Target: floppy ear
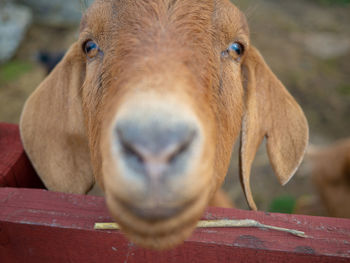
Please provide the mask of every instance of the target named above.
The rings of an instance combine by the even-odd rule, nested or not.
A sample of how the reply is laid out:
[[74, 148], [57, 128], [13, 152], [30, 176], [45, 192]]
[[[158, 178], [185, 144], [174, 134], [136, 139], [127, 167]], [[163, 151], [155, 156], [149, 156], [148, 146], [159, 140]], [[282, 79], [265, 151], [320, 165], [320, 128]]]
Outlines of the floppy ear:
[[257, 208], [252, 196], [250, 185], [250, 172], [252, 163], [258, 148], [265, 136], [267, 140], [267, 150], [270, 162], [277, 177], [280, 183], [284, 185], [289, 181], [302, 161], [308, 142], [308, 126], [307, 121], [302, 110], [283, 85], [272, 72], [256, 49], [252, 46], [248, 51], [243, 63], [243, 72], [245, 91], [245, 112], [243, 117], [241, 137], [240, 154], [240, 177], [247, 201], [251, 209], [256, 210]]
[[42, 181], [49, 190], [74, 193], [86, 193], [92, 186], [94, 182], [91, 166], [90, 155], [87, 138], [85, 133], [81, 97], [81, 88], [84, 80], [85, 70], [85, 63], [80, 50], [80, 45], [76, 43], [71, 46], [63, 59], [46, 79], [41, 84], [30, 97], [26, 103], [21, 117], [20, 126], [21, 136], [25, 150]]

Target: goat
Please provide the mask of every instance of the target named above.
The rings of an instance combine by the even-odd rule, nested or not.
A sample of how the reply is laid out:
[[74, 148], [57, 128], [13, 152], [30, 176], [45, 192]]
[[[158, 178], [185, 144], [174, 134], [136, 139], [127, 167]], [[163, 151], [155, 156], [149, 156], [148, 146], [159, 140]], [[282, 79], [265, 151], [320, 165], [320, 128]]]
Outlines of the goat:
[[312, 173], [312, 180], [317, 189], [326, 208], [330, 216], [350, 218], [350, 208], [349, 204], [350, 198], [350, 139], [343, 139], [327, 147], [322, 148], [314, 146], [308, 150], [307, 156], [311, 165]]
[[244, 14], [228, 0], [96, 0], [85, 13], [82, 19], [79, 39], [72, 45], [63, 59], [26, 102], [20, 122], [21, 135], [25, 149], [36, 170], [48, 189], [56, 191], [85, 194], [97, 183], [104, 191], [107, 205], [112, 215], [128, 238], [135, 243], [144, 247], [158, 249], [171, 248], [181, 243], [190, 235], [210, 200], [222, 200], [219, 190], [228, 168], [233, 145], [240, 133], [240, 176], [245, 195], [251, 208], [257, 210], [250, 188], [250, 170], [256, 151], [263, 138], [267, 137], [267, 148], [272, 166], [281, 184], [287, 183], [302, 160], [308, 140], [308, 125], [302, 110], [278, 79], [271, 71], [256, 48], [250, 44], [248, 26]]

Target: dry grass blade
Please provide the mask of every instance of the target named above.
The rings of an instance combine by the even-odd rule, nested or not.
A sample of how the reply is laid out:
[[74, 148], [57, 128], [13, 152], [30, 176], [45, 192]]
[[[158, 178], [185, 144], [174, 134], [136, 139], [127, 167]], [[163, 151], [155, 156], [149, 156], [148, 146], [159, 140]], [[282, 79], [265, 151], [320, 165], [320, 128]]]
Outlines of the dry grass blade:
[[304, 232], [296, 230], [284, 228], [268, 225], [263, 224], [255, 220], [248, 219], [238, 220], [228, 220], [222, 219], [224, 220], [203, 220], [198, 222], [197, 227], [206, 227], [210, 228], [215, 227], [255, 227], [274, 230], [289, 233], [295, 235], [299, 237], [307, 237]]
[[[260, 228], [267, 229], [289, 233], [296, 236], [300, 237], [305, 238], [307, 237], [305, 233], [301, 231], [273, 226], [263, 224], [255, 220], [246, 219], [240, 220], [228, 220], [222, 219], [224, 220], [202, 220], [198, 222], [197, 227], [199, 228], [203, 228], [226, 227], [256, 227]], [[116, 230], [120, 229], [117, 223], [95, 223], [94, 228], [94, 229], [99, 230]]]

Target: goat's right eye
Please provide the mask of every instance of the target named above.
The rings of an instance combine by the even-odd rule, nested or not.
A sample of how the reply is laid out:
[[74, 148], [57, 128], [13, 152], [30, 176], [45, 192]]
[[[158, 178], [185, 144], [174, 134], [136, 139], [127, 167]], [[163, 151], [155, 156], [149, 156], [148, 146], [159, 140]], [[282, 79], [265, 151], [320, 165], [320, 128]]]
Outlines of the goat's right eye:
[[232, 42], [227, 49], [221, 52], [221, 56], [225, 58], [230, 57], [236, 61], [240, 61], [242, 56], [243, 56], [245, 50], [244, 45], [238, 42]]
[[98, 53], [100, 49], [99, 48], [97, 44], [93, 41], [91, 40], [89, 40], [85, 42], [83, 46], [83, 49], [86, 55], [91, 59], [95, 57]]

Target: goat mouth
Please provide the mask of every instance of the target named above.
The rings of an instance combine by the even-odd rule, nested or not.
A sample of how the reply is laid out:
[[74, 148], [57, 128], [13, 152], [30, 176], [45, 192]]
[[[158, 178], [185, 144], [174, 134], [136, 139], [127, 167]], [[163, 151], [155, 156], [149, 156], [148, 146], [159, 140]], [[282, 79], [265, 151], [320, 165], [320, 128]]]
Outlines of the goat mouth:
[[[141, 217], [137, 215], [133, 209], [130, 209], [130, 205], [125, 204], [115, 197], [106, 194], [106, 200], [110, 211], [113, 217], [120, 226], [124, 234], [134, 243], [143, 247], [158, 250], [168, 249], [180, 244], [191, 234], [204, 211], [207, 203], [207, 194], [204, 193], [197, 198], [189, 201], [184, 205], [176, 209], [164, 210], [161, 212], [156, 212], [152, 209], [143, 211]], [[148, 212], [149, 214], [145, 216]]]
[[167, 207], [163, 205], [157, 205], [150, 207], [145, 208], [141, 208], [133, 206], [128, 205], [124, 203], [124, 207], [137, 217], [143, 220], [150, 222], [159, 222], [168, 220], [174, 217], [176, 217], [188, 209], [192, 204], [195, 200], [191, 200], [180, 206], [168, 207]]
[[153, 205], [145, 207], [136, 206], [128, 203], [115, 197], [115, 201], [120, 203], [123, 208], [134, 216], [141, 220], [146, 221], [152, 223], [165, 221], [178, 216], [182, 213], [186, 211], [190, 207], [191, 207], [196, 200], [192, 199], [180, 205], [175, 206], [171, 205], [167, 205], [166, 203], [161, 204], [157, 203]]

